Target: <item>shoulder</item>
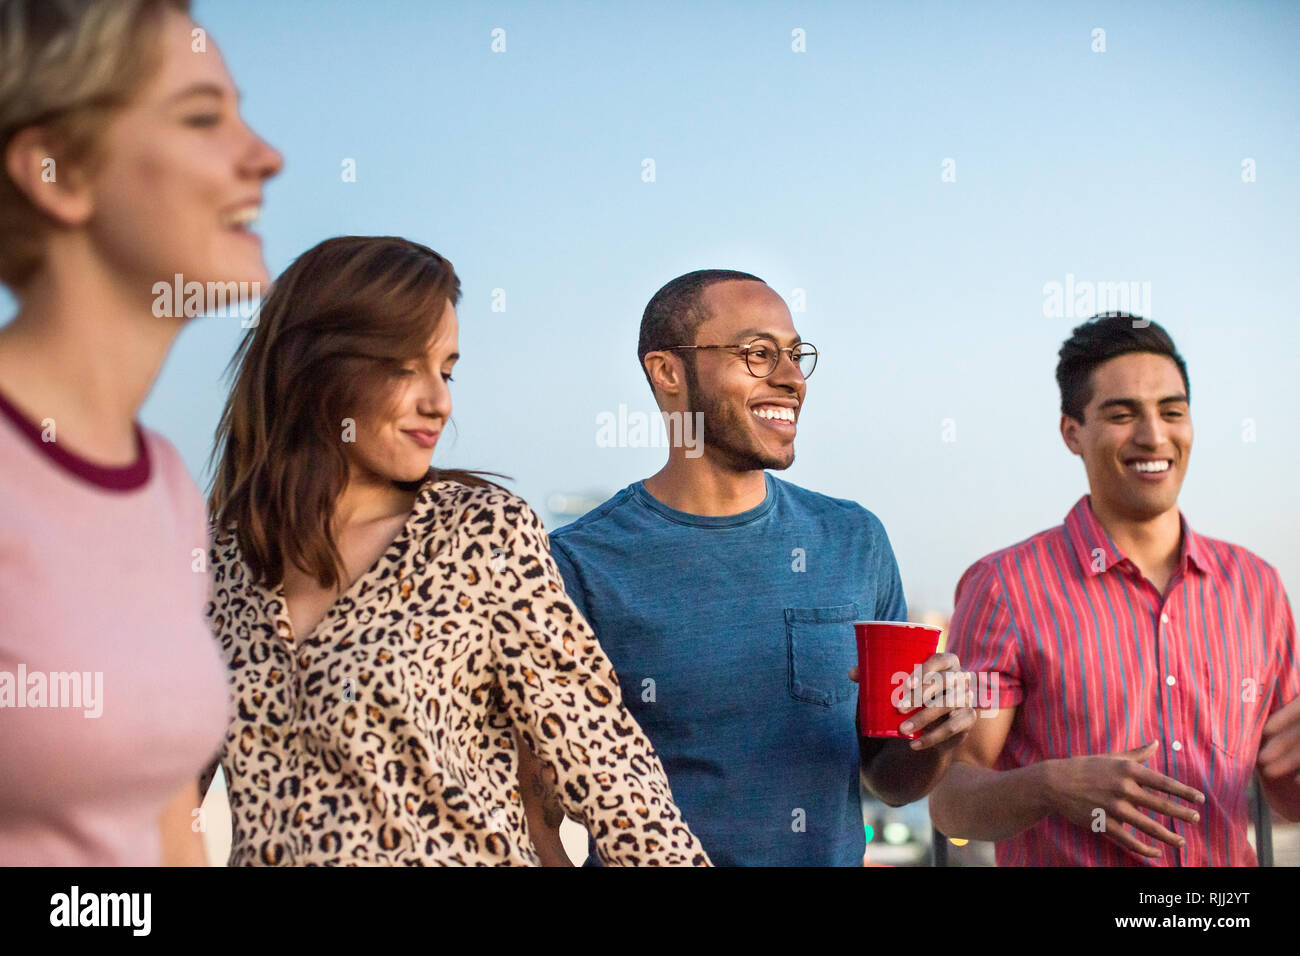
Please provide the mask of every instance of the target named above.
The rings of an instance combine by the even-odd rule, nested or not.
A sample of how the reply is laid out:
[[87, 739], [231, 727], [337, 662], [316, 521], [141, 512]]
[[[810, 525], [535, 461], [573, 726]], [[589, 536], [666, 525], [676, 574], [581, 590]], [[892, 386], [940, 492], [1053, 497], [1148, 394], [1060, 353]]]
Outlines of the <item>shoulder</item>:
[[633, 493], [633, 486], [628, 486], [585, 514], [554, 531], [550, 537], [553, 547], [573, 547], [603, 537], [604, 533], [614, 529], [621, 513], [632, 501]]
[[815, 516], [828, 519], [840, 524], [849, 522], [861, 532], [865, 532], [874, 538], [887, 538], [883, 522], [871, 511], [858, 502], [851, 499], [838, 498], [814, 491], [770, 475], [777, 489], [791, 508]]
[[431, 474], [419, 491], [413, 508], [417, 529], [421, 526], [429, 533], [451, 529], [464, 538], [508, 538], [519, 532], [537, 532], [543, 529], [541, 520], [525, 500], [511, 491], [494, 484], [472, 484], [460, 479]]
[[217, 528], [214, 522], [209, 518], [208, 530], [209, 534], [209, 562], [214, 584], [219, 595], [227, 595], [231, 592], [227, 588], [251, 583], [252, 577], [243, 562], [238, 536], [234, 527]]
[[196, 498], [199, 494], [197, 487], [186, 466], [182, 457], [171, 441], [160, 433], [143, 426], [138, 426], [150, 462], [150, 466], [170, 490], [182, 490]]
[[1034, 562], [1043, 549], [1049, 547], [1059, 547], [1064, 541], [1065, 530], [1064, 525], [1058, 525], [988, 554], [971, 564], [962, 575], [957, 586], [957, 599], [970, 590], [982, 592], [1004, 588], [1012, 581], [1017, 580], [1026, 564]]
[[186, 536], [207, 527], [206, 504], [196, 483], [178, 450], [165, 436], [141, 425], [140, 432], [152, 475], [156, 479], [159, 490], [174, 505]]
[[1260, 588], [1266, 596], [1284, 591], [1280, 575], [1275, 566], [1244, 546], [1196, 533], [1201, 555], [1209, 566], [1208, 570], [1222, 574], [1230, 579], [1237, 578], [1242, 586], [1249, 589]]

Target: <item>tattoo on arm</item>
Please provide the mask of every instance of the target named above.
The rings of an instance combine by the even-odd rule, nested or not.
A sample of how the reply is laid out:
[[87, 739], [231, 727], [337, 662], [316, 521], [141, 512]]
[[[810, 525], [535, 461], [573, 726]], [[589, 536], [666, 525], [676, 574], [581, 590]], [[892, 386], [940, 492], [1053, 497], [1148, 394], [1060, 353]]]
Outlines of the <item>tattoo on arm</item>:
[[543, 818], [547, 826], [553, 828], [558, 828], [564, 820], [565, 815], [553, 792], [544, 787], [539, 776], [533, 779], [532, 785], [534, 794], [542, 805]]

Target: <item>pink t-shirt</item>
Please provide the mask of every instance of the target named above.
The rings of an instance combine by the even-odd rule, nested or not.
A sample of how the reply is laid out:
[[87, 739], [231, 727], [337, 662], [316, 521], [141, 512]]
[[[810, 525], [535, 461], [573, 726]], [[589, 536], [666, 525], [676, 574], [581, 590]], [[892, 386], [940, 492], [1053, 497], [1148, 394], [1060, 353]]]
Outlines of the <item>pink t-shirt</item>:
[[70, 452], [0, 395], [0, 865], [155, 865], [161, 863], [160, 814], [178, 790], [197, 777], [220, 747], [229, 719], [226, 668], [204, 616], [209, 593], [207, 525], [203, 500], [174, 448], [163, 437], [137, 426], [138, 460], [130, 466], [104, 469]]

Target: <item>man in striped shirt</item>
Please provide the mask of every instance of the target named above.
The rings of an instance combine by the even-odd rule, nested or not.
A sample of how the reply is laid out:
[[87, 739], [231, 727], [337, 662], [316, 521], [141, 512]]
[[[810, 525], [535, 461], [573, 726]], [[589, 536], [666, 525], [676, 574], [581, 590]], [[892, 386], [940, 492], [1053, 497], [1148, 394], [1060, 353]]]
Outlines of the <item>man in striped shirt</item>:
[[1292, 611], [1276, 570], [1244, 548], [1194, 533], [1176, 504], [1193, 443], [1186, 364], [1160, 325], [1113, 312], [1079, 326], [1060, 351], [1061, 433], [1068, 448], [1083, 459], [1090, 489], [1058, 526], [977, 561], [959, 582], [947, 647], [972, 670], [997, 674], [998, 710], [977, 721], [929, 803], [936, 827], [950, 836], [995, 841], [998, 865], [1255, 865], [1247, 838], [1247, 786], [1257, 766], [1269, 804], [1286, 819], [1300, 819], [1300, 676]]

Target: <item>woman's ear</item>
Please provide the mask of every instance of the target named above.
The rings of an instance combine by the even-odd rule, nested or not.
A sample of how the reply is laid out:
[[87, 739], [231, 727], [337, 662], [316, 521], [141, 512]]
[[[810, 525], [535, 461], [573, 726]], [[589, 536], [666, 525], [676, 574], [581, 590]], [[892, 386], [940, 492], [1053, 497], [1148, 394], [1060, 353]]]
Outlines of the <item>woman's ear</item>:
[[73, 227], [83, 225], [94, 211], [91, 193], [85, 176], [73, 164], [56, 159], [57, 149], [47, 127], [31, 126], [21, 130], [11, 138], [5, 150], [4, 161], [5, 171], [16, 187], [36, 208], [60, 225]]

